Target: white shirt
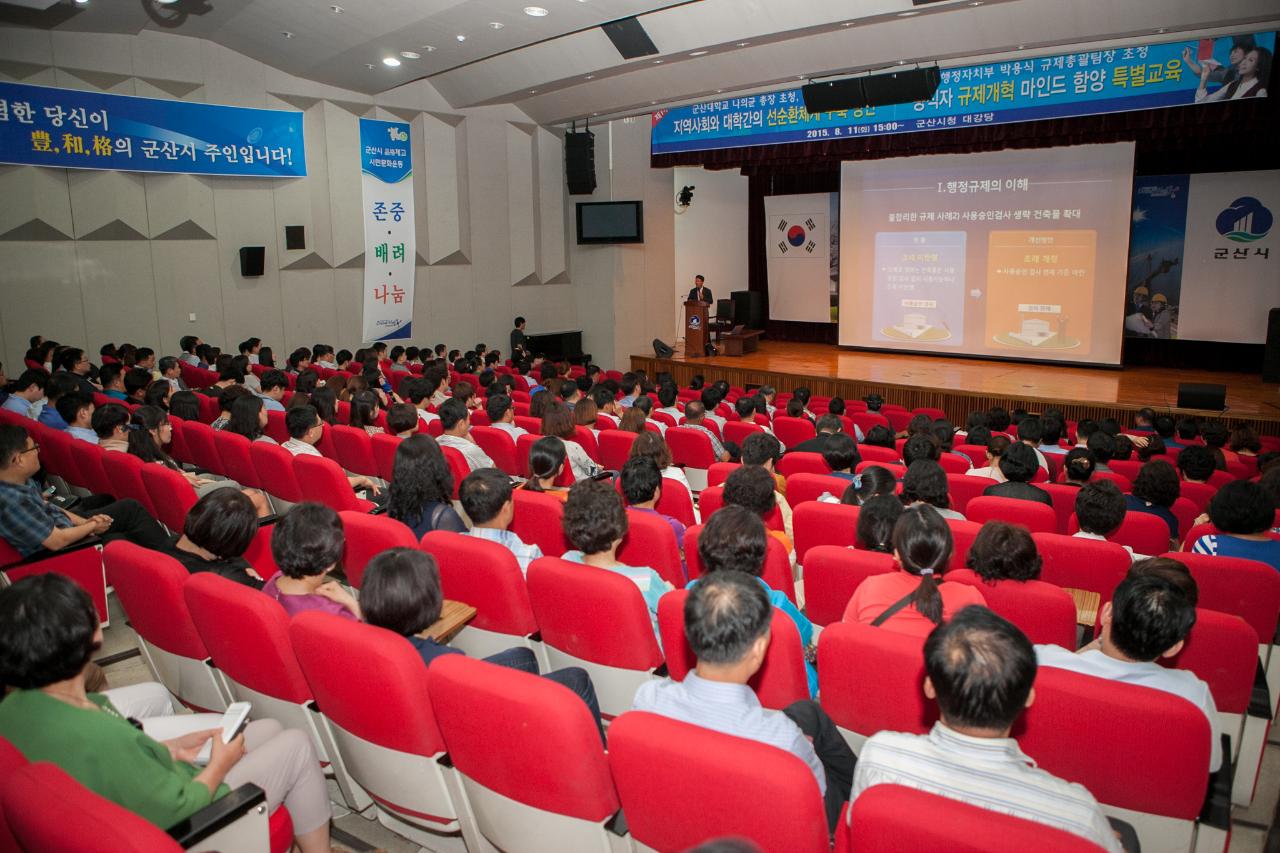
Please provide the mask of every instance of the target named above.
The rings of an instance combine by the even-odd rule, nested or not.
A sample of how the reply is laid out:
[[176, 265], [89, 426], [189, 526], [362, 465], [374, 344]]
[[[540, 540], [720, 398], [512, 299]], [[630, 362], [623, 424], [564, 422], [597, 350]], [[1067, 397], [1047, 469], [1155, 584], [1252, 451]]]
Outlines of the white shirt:
[[517, 440], [520, 436], [528, 434], [526, 430], [512, 423], [502, 422], [491, 423], [492, 427], [502, 430], [510, 435], [513, 441]]
[[295, 438], [291, 438], [279, 446], [289, 451], [294, 456], [301, 455], [321, 456], [322, 454], [312, 445]]
[[682, 468], [673, 465], [668, 467], [661, 472], [661, 477], [676, 480], [683, 484], [692, 496], [691, 486]]
[[496, 467], [493, 461], [478, 445], [462, 437], [445, 434], [436, 439], [439, 445], [452, 448], [462, 453], [471, 470]]
[[1052, 826], [1088, 839], [1107, 850], [1120, 853], [1121, 847], [1094, 796], [1080, 784], [1068, 782], [1038, 768], [1012, 738], [980, 738], [963, 735], [938, 722], [927, 735], [881, 731], [870, 738], [859, 753], [850, 798], [851, 803], [865, 790], [877, 784], [895, 784], [965, 802], [978, 807]]
[[606, 412], [599, 412], [598, 415], [609, 419], [614, 423], [615, 427], [620, 425], [620, 418], [616, 416]]
[[[1105, 536], [1080, 530], [1071, 535], [1074, 538], [1079, 538], [1097, 541], [1110, 541]], [[1121, 546], [1129, 553], [1132, 560], [1148, 559], [1147, 555], [1142, 555], [1136, 554], [1130, 546], [1126, 545]]]
[[812, 745], [794, 722], [781, 712], [763, 708], [753, 690], [747, 685], [705, 680], [690, 671], [682, 682], [660, 679], [646, 681], [637, 691], [632, 705], [635, 710], [646, 711], [730, 735], [764, 743], [789, 752], [804, 761], [814, 774], [821, 793], [827, 789], [825, 772]]
[[1001, 482], [1007, 481], [997, 465], [992, 466], [977, 468], [970, 468], [965, 474], [971, 476], [977, 476], [986, 477]]
[[418, 418], [424, 425], [428, 424], [435, 420], [439, 420], [439, 416], [424, 409], [419, 408], [417, 411]]
[[669, 415], [678, 422], [681, 417], [683, 417], [683, 413], [677, 406], [673, 406], [669, 407], [663, 407], [656, 410]]
[[1209, 772], [1216, 772], [1222, 765], [1221, 734], [1216, 706], [1208, 685], [1190, 671], [1165, 667], [1156, 662], [1135, 662], [1120, 660], [1109, 656], [1097, 648], [1077, 654], [1055, 645], [1035, 645], [1038, 663], [1042, 666], [1066, 669], [1083, 674], [1158, 690], [1178, 696], [1192, 703], [1204, 714], [1210, 723], [1211, 753]]
[[716, 423], [722, 434], [726, 423], [726, 419], [708, 410], [705, 415], [706, 418]]

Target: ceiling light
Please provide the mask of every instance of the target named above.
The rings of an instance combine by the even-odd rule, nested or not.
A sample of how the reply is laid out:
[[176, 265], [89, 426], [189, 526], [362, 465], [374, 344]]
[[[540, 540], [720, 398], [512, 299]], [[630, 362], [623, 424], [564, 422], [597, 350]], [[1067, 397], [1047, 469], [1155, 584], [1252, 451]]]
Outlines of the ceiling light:
[[848, 28], [854, 26], [856, 22], [852, 21], [847, 21], [843, 23], [842, 22], [842, 27]]
[[655, 59], [657, 60], [653, 60], [653, 64], [663, 64], [663, 60], [661, 59]]
[[401, 65], [400, 60], [394, 57], [385, 57], [381, 60], [383, 64], [389, 67], [397, 67]]
[[413, 60], [419, 59], [422, 57], [419, 53], [412, 51], [401, 51], [399, 55], [403, 58]]
[[1025, 49], [1025, 45], [1021, 44], [1017, 46], [1018, 51], [1019, 50], [1021, 50]]
[[657, 101], [651, 101], [650, 104], [652, 105], [656, 105], [657, 103]]
[[90, 0], [75, 0], [76, 5], [87, 5], [89, 1]]
[[437, 49], [432, 45], [422, 45], [419, 49], [424, 52], [433, 52]]
[[906, 64], [904, 60], [898, 60], [897, 63], [898, 65], [902, 65]]
[[330, 9], [333, 14], [342, 14], [345, 10], [342, 6], [336, 5], [331, 5]]
[[[284, 31], [280, 34], [286, 39], [290, 39], [294, 38], [294, 33], [288, 31]], [[77, 0], [78, 3], [81, 0]]]
[[550, 13], [546, 8], [538, 6], [528, 6], [523, 9], [524, 14], [533, 17], [544, 17]]
[[365, 67], [370, 70], [374, 70], [376, 66], [373, 64], [369, 63], [365, 65]]
[[488, 26], [493, 30], [499, 30], [503, 29], [505, 25], [501, 22], [494, 21], [489, 23]]
[[459, 34], [454, 37], [457, 42], [461, 43], [466, 41], [467, 37], [465, 34]]
[[983, 0], [974, 0], [968, 4], [972, 7], [975, 7], [983, 5]]
[[585, 75], [584, 79], [589, 80], [594, 79], [595, 75], [593, 74], [588, 74], [590, 75]]
[[744, 42], [739, 42], [735, 45], [740, 48], [750, 45], [750, 42], [746, 41], [742, 41]]
[[692, 52], [689, 54], [691, 57], [695, 57], [705, 55], [710, 52], [707, 50], [698, 50]]
[[157, 0], [155, 1], [161, 5], [171, 5], [177, 2], [177, 0]]
[[1168, 32], [1167, 28], [1161, 27], [1156, 30], [1157, 35], [1158, 34], [1163, 34]]
[[898, 17], [909, 17], [914, 16], [920, 13], [917, 11], [905, 11], [897, 14]]
[[529, 94], [532, 95], [537, 94], [537, 90], [529, 90]]
[[717, 88], [716, 93], [719, 94], [723, 93], [724, 90], [722, 89], [718, 89]]

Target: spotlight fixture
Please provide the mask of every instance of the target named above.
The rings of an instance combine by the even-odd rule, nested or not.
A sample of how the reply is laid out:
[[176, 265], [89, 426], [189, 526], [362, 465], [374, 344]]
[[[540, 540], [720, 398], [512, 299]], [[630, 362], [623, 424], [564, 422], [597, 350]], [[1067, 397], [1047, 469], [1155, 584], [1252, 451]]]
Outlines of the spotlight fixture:
[[675, 212], [682, 215], [691, 205], [695, 188], [697, 188], [693, 185], [685, 185], [676, 193], [675, 202]]
[[528, 6], [523, 9], [524, 14], [533, 17], [544, 17], [550, 13], [546, 8], [538, 6]]
[[428, 53], [433, 52], [437, 49], [432, 45], [422, 45], [419, 49], [424, 52]]
[[698, 50], [690, 53], [689, 56], [696, 57], [705, 55], [710, 52], [707, 50]]
[[400, 60], [394, 57], [383, 57], [382, 62], [383, 64], [389, 67], [397, 67], [401, 65]]
[[421, 58], [421, 55], [419, 53], [412, 51], [401, 51], [400, 56], [405, 59], [415, 60]]
[[489, 28], [493, 30], [499, 30], [503, 29], [505, 25], [501, 22], [495, 21], [488, 24]]
[[332, 13], [338, 15], [342, 14], [346, 11], [342, 6], [338, 5], [331, 5], [330, 9]]

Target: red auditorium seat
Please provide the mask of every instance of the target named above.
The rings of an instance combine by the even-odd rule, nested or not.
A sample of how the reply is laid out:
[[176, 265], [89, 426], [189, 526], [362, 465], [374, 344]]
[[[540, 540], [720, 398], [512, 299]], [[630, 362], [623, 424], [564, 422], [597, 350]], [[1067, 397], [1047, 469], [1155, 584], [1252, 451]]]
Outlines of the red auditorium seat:
[[124, 541], [114, 541], [105, 546], [103, 557], [107, 576], [131, 625], [137, 634], [142, 655], [159, 681], [184, 704], [198, 712], [220, 712], [225, 710], [228, 702], [221, 680], [209, 661], [209, 654], [195, 627], [185, 601], [183, 588], [190, 575], [187, 569], [175, 559]]
[[824, 493], [828, 493], [839, 500], [851, 483], [849, 480], [824, 473], [795, 473], [787, 477], [785, 498], [794, 512], [802, 503], [815, 501]]
[[948, 491], [952, 509], [967, 515], [966, 510], [970, 501], [981, 496], [985, 489], [997, 483], [997, 481], [988, 477], [970, 476], [958, 471], [958, 473], [947, 473]]
[[[1164, 520], [1152, 514], [1128, 510], [1119, 529], [1109, 536], [1107, 540], [1132, 548], [1134, 552], [1141, 555], [1150, 556], [1166, 551], [1170, 545], [1169, 527]], [[1068, 521], [1067, 534], [1075, 534], [1079, 529], [1078, 521], [1073, 512]]]
[[[809, 501], [796, 506], [793, 516], [794, 545], [798, 564], [805, 565], [809, 553], [814, 547], [822, 545], [833, 545], [852, 548], [856, 538], [856, 527], [859, 508], [855, 506]], [[808, 581], [806, 574], [806, 589]]]
[[385, 433], [370, 436], [370, 446], [374, 460], [378, 478], [389, 484], [392, 477], [395, 456], [402, 441], [399, 437]]
[[[321, 724], [310, 688], [303, 676], [289, 636], [290, 618], [279, 603], [258, 591], [208, 572], [192, 575], [183, 588], [184, 598], [196, 629], [220, 674], [232, 700], [251, 702], [256, 716], [268, 717], [310, 735], [322, 764], [328, 763], [345, 801], [359, 812], [369, 805], [368, 797], [352, 781]], [[333, 633], [328, 647], [331, 660], [339, 655]], [[363, 671], [360, 679], [352, 678], [359, 670], [347, 669], [343, 676], [355, 682], [368, 677]], [[364, 670], [381, 670], [386, 662], [380, 660], [378, 668], [365, 666]], [[333, 616], [333, 621], [349, 621]]]
[[110, 619], [107, 598], [107, 589], [100, 546], [93, 544], [82, 544], [69, 547], [57, 552], [40, 551], [25, 559], [6, 541], [0, 538], [0, 574], [10, 583], [15, 583], [24, 577], [53, 572], [67, 576], [88, 593], [93, 602], [102, 626], [109, 627]]
[[581, 665], [592, 677], [602, 714], [612, 718], [631, 708], [635, 692], [663, 662], [648, 609], [636, 583], [617, 573], [552, 557], [544, 557], [532, 562], [527, 575], [529, 597], [552, 669]]
[[221, 473], [245, 487], [262, 488], [250, 454], [250, 447], [254, 443], [244, 436], [224, 430], [213, 432], [213, 441], [221, 462]]
[[206, 471], [217, 474], [223, 474], [223, 467], [221, 458], [214, 440], [215, 431], [205, 423], [195, 422], [187, 422], [184, 426], [184, 437], [193, 462], [197, 467]]
[[1057, 531], [1057, 516], [1052, 507], [1035, 501], [989, 496], [980, 496], [970, 500], [967, 505], [966, 518], [980, 524], [990, 520], [998, 520], [1027, 527], [1031, 532], [1041, 532], [1052, 533]]
[[[864, 435], [876, 426], [884, 426], [889, 429], [894, 429], [888, 418], [881, 414], [870, 412], [852, 412], [848, 415], [855, 425], [862, 431]], [[864, 459], [868, 458], [864, 455]]]
[[831, 468], [820, 453], [802, 452], [787, 452], [777, 466], [778, 473], [786, 477], [801, 473], [806, 473], [818, 475], [827, 475], [831, 473]]
[[846, 607], [858, 585], [869, 576], [897, 571], [898, 567], [893, 555], [830, 545], [819, 545], [809, 550], [804, 567], [804, 584], [806, 604], [806, 614], [815, 624], [826, 625], [840, 622]]
[[1022, 853], [1031, 849], [1041, 853], [1100, 853], [1104, 849], [1077, 835], [1045, 824], [1008, 815], [923, 791], [893, 784], [879, 784], [866, 789], [849, 807], [836, 832], [835, 853], [895, 853], [942, 850], [952, 853]]
[[[761, 578], [773, 589], [784, 593], [793, 603], [797, 602], [790, 560], [784, 545], [775, 536], [766, 536], [766, 556]], [[692, 580], [703, 575], [703, 567], [696, 545], [702, 529], [702, 524], [686, 529], [684, 548], [689, 578]]]
[[253, 442], [250, 447], [250, 458], [258, 477], [259, 482], [263, 490], [272, 497], [282, 502], [293, 503], [302, 502], [305, 498], [295, 472], [293, 454], [282, 447], [265, 442]]
[[350, 770], [367, 807], [370, 797], [379, 823], [415, 843], [433, 849], [464, 841], [467, 849], [481, 851], [480, 838], [458, 793], [456, 773], [449, 761], [429, 696], [429, 676], [424, 662], [410, 642], [391, 631], [312, 610], [298, 615], [288, 626], [288, 635], [309, 692], [323, 711], [320, 726]]
[[268, 421], [265, 431], [266, 435], [274, 439], [277, 443], [282, 444], [290, 439], [285, 420], [285, 412], [273, 410], [267, 410]]
[[900, 453], [895, 448], [888, 448], [872, 445], [858, 444], [858, 452], [862, 461], [877, 464], [887, 463], [901, 466], [902, 461]]
[[382, 552], [394, 548], [417, 549], [418, 541], [412, 530], [402, 522], [383, 515], [374, 515], [353, 511], [344, 511], [339, 513], [344, 530], [345, 546], [341, 565], [350, 586], [357, 589], [361, 587], [364, 572], [369, 561]]
[[673, 457], [674, 464], [683, 467], [693, 492], [698, 493], [707, 487], [708, 483], [707, 471], [716, 460], [713, 455], [711, 441], [703, 432], [685, 427], [668, 428], [665, 438]]
[[969, 520], [945, 519], [953, 537], [953, 548], [952, 557], [948, 565], [948, 571], [965, 567], [969, 551], [981, 528], [981, 524]]
[[1072, 597], [1058, 586], [1039, 580], [1020, 581], [1012, 580], [987, 582], [971, 569], [961, 569], [946, 572], [946, 580], [968, 584], [979, 589], [989, 608], [1021, 629], [1034, 644], [1054, 644], [1069, 649], [1075, 649], [1077, 611]]
[[1204, 483], [1196, 483], [1183, 480], [1180, 484], [1180, 495], [1190, 500], [1197, 508], [1198, 512], [1205, 512], [1210, 501], [1217, 491], [1217, 487]]
[[813, 772], [798, 757], [772, 746], [744, 739], [637, 710], [617, 718], [609, 731], [609, 763], [633, 840], [653, 850], [674, 851], [690, 849], [711, 838], [730, 836], [746, 839], [764, 851], [786, 851], [790, 853], [829, 853], [830, 847], [823, 801]]
[[665, 580], [678, 589], [683, 587], [686, 581], [685, 570], [682, 564], [680, 551], [681, 543], [677, 543], [672, 526], [664, 519], [656, 515], [629, 508], [626, 511], [628, 519], [628, 531], [624, 536], [617, 552], [617, 560], [625, 565], [646, 566], [652, 568]]
[[597, 441], [599, 455], [598, 460], [603, 467], [610, 470], [620, 471], [630, 455], [631, 447], [637, 437], [636, 433], [614, 429], [601, 431]]
[[476, 608], [478, 614], [450, 643], [475, 657], [485, 657], [515, 646], [524, 646], [540, 651], [540, 643], [532, 637], [539, 631], [530, 602], [524, 577], [512, 552], [498, 543], [450, 531], [431, 531], [423, 537], [419, 547], [434, 557], [438, 566], [444, 598], [464, 602]]
[[1079, 487], [1053, 483], [1046, 483], [1039, 486], [1050, 494], [1056, 519], [1056, 527], [1053, 532], [1067, 534], [1069, 525], [1074, 515], [1074, 505], [1080, 491]]
[[745, 438], [756, 432], [763, 432], [764, 428], [753, 421], [749, 422], [741, 421], [728, 421], [725, 425], [723, 432], [725, 440], [737, 443], [740, 447]]
[[511, 528], [526, 544], [537, 544], [545, 556], [558, 557], [572, 548], [563, 533], [562, 523], [564, 502], [555, 497], [517, 488], [513, 494], [514, 516]]
[[[786, 614], [774, 607], [771, 619], [771, 640], [761, 667], [749, 682], [763, 707], [781, 710], [794, 702], [809, 699], [808, 678], [798, 630]], [[696, 667], [696, 657], [689, 646], [685, 632], [684, 609], [689, 590], [678, 589], [665, 594], [660, 601], [658, 617], [663, 649], [670, 679], [681, 681]]]
[[816, 430], [812, 421], [802, 417], [791, 417], [781, 414], [776, 414], [773, 421], [773, 429], [776, 436], [785, 448], [795, 447], [803, 442], [816, 436]]
[[860, 474], [870, 467], [880, 467], [886, 470], [896, 478], [900, 480], [906, 474], [906, 466], [900, 462], [895, 463], [884, 461], [869, 461], [865, 459], [854, 467], [855, 473]]
[[577, 425], [575, 427], [574, 436], [572, 440], [577, 442], [586, 452], [589, 457], [598, 464], [600, 460], [600, 452], [597, 440], [593, 432], [587, 426]]
[[113, 485], [111, 493], [118, 498], [126, 498], [138, 501], [152, 517], [158, 517], [158, 513], [142, 480], [142, 469], [146, 464], [139, 458], [129, 453], [113, 451], [104, 452], [102, 459], [104, 468]]
[[[723, 485], [719, 486], [710, 486], [702, 491], [699, 497], [699, 508], [701, 516], [704, 521], [723, 506]], [[768, 529], [779, 531], [785, 531], [785, 525], [780, 509], [776, 507], [764, 517], [764, 523]]]
[[337, 461], [344, 469], [352, 474], [374, 477], [378, 477], [378, 469], [373, 454], [370, 437], [363, 428], [338, 425], [331, 428], [331, 434], [337, 453]]
[[715, 462], [709, 467], [707, 475], [707, 488], [722, 486], [727, 477], [741, 466], [741, 462]]
[[687, 487], [681, 482], [672, 478], [664, 477], [662, 481], [662, 490], [661, 495], [655, 507], [658, 512], [676, 519], [687, 527], [696, 524], [697, 520], [691, 495]]
[[302, 494], [327, 505], [336, 511], [351, 511], [366, 512], [375, 507], [373, 502], [358, 497], [352, 489], [344, 473], [338, 463], [328, 458], [306, 455], [297, 455], [293, 459], [294, 472]]
[[446, 655], [432, 665], [429, 680], [430, 702], [451, 761], [459, 776], [480, 833], [498, 849], [527, 851], [610, 850], [610, 838], [618, 839], [606, 825], [620, 807], [597, 726], [585, 704], [568, 689], [545, 678], [457, 655]]
[[140, 471], [142, 482], [156, 510], [158, 520], [172, 532], [177, 533], [183, 530], [187, 513], [197, 500], [195, 491], [183, 474], [160, 464], [144, 464]]
[[1033, 539], [1043, 562], [1040, 579], [1065, 589], [1079, 589], [1097, 593], [1100, 597], [1099, 607], [1109, 601], [1115, 588], [1127, 575], [1132, 559], [1128, 552], [1117, 543], [1079, 538], [1053, 533], [1034, 532]]

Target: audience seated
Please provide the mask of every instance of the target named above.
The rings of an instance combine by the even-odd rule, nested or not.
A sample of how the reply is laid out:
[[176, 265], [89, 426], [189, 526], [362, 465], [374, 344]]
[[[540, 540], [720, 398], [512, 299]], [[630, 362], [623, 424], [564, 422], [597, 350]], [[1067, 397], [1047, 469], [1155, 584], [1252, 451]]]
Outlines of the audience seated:
[[919, 504], [905, 509], [893, 528], [892, 541], [893, 553], [901, 571], [867, 577], [858, 587], [845, 610], [843, 621], [861, 623], [922, 637], [964, 607], [971, 604], [986, 604], [977, 588], [963, 584], [939, 581], [938, 577], [945, 572], [953, 550], [952, 534], [945, 520], [931, 505]]
[[516, 534], [509, 529], [514, 517], [513, 489], [510, 477], [499, 469], [480, 469], [469, 474], [463, 481], [459, 489], [459, 499], [464, 511], [472, 526], [469, 532], [472, 536], [496, 542], [512, 552], [523, 572], [527, 572], [529, 564], [543, 555], [539, 546], [527, 544]]
[[490, 394], [486, 400], [485, 411], [493, 428], [502, 430], [508, 434], [514, 443], [522, 435], [526, 435], [528, 431], [514, 424], [514, 410], [511, 398], [505, 394]]
[[986, 582], [995, 583], [1006, 580], [1024, 582], [1038, 579], [1042, 568], [1042, 561], [1029, 531], [1024, 527], [999, 521], [989, 521], [984, 524], [971, 545], [965, 565]]
[[881, 731], [869, 738], [861, 750], [849, 799], [853, 800], [878, 783], [902, 785], [1048, 825], [1077, 834], [1114, 853], [1123, 849], [1096, 800], [1084, 787], [1056, 777], [1036, 767], [1010, 735], [1013, 724], [1033, 699], [1037, 660], [1031, 644], [1018, 628], [982, 606], [968, 606], [931, 631], [924, 645], [925, 672], [924, 694], [937, 702], [941, 718], [926, 735]]
[[684, 606], [685, 632], [698, 664], [681, 682], [657, 678], [642, 685], [635, 695], [634, 708], [774, 746], [794, 754], [809, 766], [824, 797], [829, 824], [834, 826], [852, 781], [856, 758], [826, 713], [813, 701], [797, 702], [780, 711], [765, 710], [747, 683], [762, 665], [769, 643], [773, 607], [759, 582], [743, 572], [727, 570], [710, 573], [690, 590]]
[[699, 401], [691, 401], [685, 405], [684, 415], [685, 421], [684, 426], [701, 432], [707, 436], [711, 442], [712, 454], [716, 461], [723, 462], [730, 461], [731, 455], [717, 435], [704, 425], [707, 415], [706, 407]]
[[386, 432], [402, 439], [409, 437], [417, 432], [421, 422], [418, 417], [415, 407], [407, 403], [393, 403], [388, 409], [385, 419], [386, 425]]
[[674, 588], [651, 568], [625, 565], [616, 560], [617, 551], [628, 529], [628, 520], [621, 498], [611, 486], [599, 481], [587, 480], [576, 483], [570, 490], [563, 513], [563, 533], [573, 549], [563, 554], [563, 559], [615, 572], [631, 580], [641, 591], [657, 634], [657, 609], [660, 596]]
[[470, 434], [470, 411], [462, 401], [449, 398], [438, 409], [443, 433], [438, 439], [440, 446], [454, 449], [461, 452], [471, 470], [495, 467], [493, 461], [479, 446]]
[[894, 497], [897, 484], [897, 480], [889, 470], [879, 465], [870, 465], [857, 475], [845, 490], [839, 502], [846, 505], [863, 506], [873, 498], [879, 496], [887, 496]]
[[1127, 510], [1155, 515], [1168, 525], [1170, 540], [1176, 550], [1179, 539], [1179, 521], [1170, 509], [1180, 495], [1179, 479], [1174, 467], [1165, 460], [1153, 460], [1144, 464], [1132, 484], [1132, 492], [1125, 497]]
[[[210, 727], [161, 742], [135, 727], [103, 694], [86, 692], [85, 669], [104, 639], [90, 597], [67, 578], [54, 573], [27, 577], [0, 594], [0, 682], [16, 689], [0, 703], [0, 734], [14, 744], [29, 761], [51, 761], [89, 789], [163, 828], [168, 829], [241, 785], [253, 782], [266, 792], [268, 808], [288, 807], [297, 846], [305, 853], [328, 853], [330, 808], [323, 775], [308, 733], [284, 729], [272, 719], [256, 719], [229, 743], [223, 743], [220, 728]], [[210, 758], [204, 768], [193, 763], [203, 746], [212, 740]]]
[[67, 425], [66, 430], [68, 434], [79, 440], [95, 444], [99, 444], [99, 438], [92, 428], [92, 419], [95, 407], [91, 396], [78, 392], [64, 394], [57, 402], [58, 412]]
[[95, 409], [91, 415], [90, 424], [103, 450], [122, 452], [128, 452], [128, 439], [130, 412], [123, 404], [109, 403]]
[[842, 424], [839, 418], [835, 415], [828, 413], [818, 418], [815, 425], [817, 434], [812, 438], [806, 440], [787, 450], [794, 452], [802, 452], [823, 453], [828, 442], [832, 437], [842, 434]]
[[[1075, 501], [1074, 508], [1079, 530], [1072, 535], [1077, 538], [1102, 541], [1115, 534], [1121, 526], [1127, 513], [1126, 497], [1113, 482], [1106, 480], [1092, 481], [1080, 488]], [[1130, 546], [1125, 545], [1126, 549], [1133, 559], [1139, 559], [1144, 555], [1136, 555]]]
[[1045, 490], [1031, 484], [1030, 481], [1038, 469], [1037, 458], [1033, 449], [1022, 442], [1012, 442], [1004, 449], [999, 458], [998, 466], [1004, 481], [988, 487], [984, 490], [983, 495], [1036, 501], [1052, 507], [1052, 499]]
[[1202, 554], [1239, 557], [1261, 561], [1280, 571], [1280, 540], [1269, 535], [1275, 516], [1274, 502], [1260, 484], [1249, 481], [1234, 481], [1221, 487], [1208, 504], [1208, 519], [1219, 532], [1203, 535], [1192, 544], [1192, 551]]
[[38, 419], [45, 396], [44, 391], [48, 376], [42, 371], [28, 368], [8, 386], [8, 394], [3, 404], [4, 409], [32, 419]]
[[1019, 441], [1032, 449], [1036, 456], [1039, 467], [1048, 470], [1048, 464], [1040, 447], [1044, 433], [1043, 421], [1038, 417], [1028, 415], [1019, 421], [1016, 428]]
[[[566, 455], [575, 481], [580, 481], [591, 478], [601, 470], [583, 447], [575, 438], [576, 430], [573, 414], [560, 400], [552, 400], [547, 404], [542, 417], [542, 433], [544, 437], [557, 437], [564, 443]], [[638, 413], [637, 417], [643, 422], [643, 413]]]
[[[995, 480], [999, 483], [1004, 483], [1006, 479], [999, 465], [999, 460], [1008, 446], [1012, 443], [1009, 437], [1002, 434], [1000, 435], [988, 436], [987, 440], [981, 443], [986, 445], [986, 465], [971, 468], [965, 473], [972, 476], [981, 476]], [[976, 441], [979, 431], [986, 431], [986, 427], [975, 427], [969, 436]]]
[[925, 459], [918, 459], [912, 462], [902, 480], [901, 500], [907, 505], [928, 504], [935, 508], [943, 518], [966, 520], [963, 514], [950, 508], [950, 503], [946, 473], [938, 463]]
[[855, 541], [858, 548], [881, 553], [893, 554], [893, 533], [896, 525], [903, 512], [903, 505], [900, 499], [890, 491], [886, 494], [869, 497], [861, 506], [857, 519], [855, 531]]
[[167, 538], [162, 528], [137, 501], [129, 499], [113, 501], [103, 495], [82, 501], [82, 507], [93, 515], [82, 517], [45, 500], [40, 487], [33, 478], [40, 469], [39, 448], [23, 426], [0, 423], [0, 536], [25, 558], [42, 550], [58, 551], [80, 542], [91, 536], [100, 536], [105, 541], [125, 539], [141, 546], [156, 549], [162, 548]]
[[328, 573], [336, 568], [344, 553], [345, 537], [342, 522], [336, 511], [322, 504], [305, 502], [293, 507], [272, 529], [271, 546], [272, 557], [279, 570], [268, 579], [262, 591], [281, 604], [290, 616], [309, 610], [318, 610], [358, 621], [361, 617], [361, 607], [353, 595], [338, 582], [327, 578]]
[[837, 433], [832, 435], [821, 452], [825, 462], [831, 470], [831, 475], [840, 478], [856, 482], [859, 478], [854, 472], [855, 467], [861, 462], [857, 449], [856, 441], [849, 435], [842, 433]]
[[1062, 484], [1076, 487], [1080, 487], [1088, 483], [1096, 469], [1097, 464], [1094, 455], [1086, 448], [1075, 447], [1066, 452], [1063, 468], [1063, 479]]
[[235, 582], [258, 589], [262, 589], [265, 579], [243, 558], [257, 534], [260, 509], [246, 494], [234, 489], [219, 489], [208, 493], [197, 501], [188, 512], [182, 532], [169, 538], [162, 550], [180, 562], [190, 573], [212, 572]]
[[659, 434], [647, 431], [637, 436], [630, 449], [629, 458], [643, 456], [651, 459], [659, 469], [663, 480], [675, 480], [679, 482], [691, 493], [692, 489], [684, 472], [681, 468], [674, 465], [669, 448], [664, 438]]
[[1207, 448], [1196, 445], [1185, 447], [1178, 455], [1176, 465], [1183, 479], [1189, 482], [1200, 483], [1207, 483], [1216, 468], [1212, 453]]
[[434, 529], [465, 533], [467, 528], [452, 506], [454, 482], [450, 467], [435, 439], [426, 434], [418, 434], [402, 441], [396, 451], [386, 503], [388, 516], [401, 522], [411, 529], [418, 539]]
[[[671, 527], [678, 547], [682, 545], [686, 529], [685, 525], [679, 520], [658, 511], [656, 506], [662, 495], [663, 483], [662, 475], [654, 461], [648, 457], [636, 456], [628, 459], [621, 470], [619, 480], [621, 493], [628, 507], [634, 511], [647, 513], [659, 517]], [[682, 568], [685, 563], [682, 555]]]
[[[724, 482], [722, 495], [725, 506], [737, 506], [746, 508], [763, 520], [777, 508], [786, 503], [775, 492], [775, 481], [766, 469], [761, 466], [742, 465], [731, 472]], [[793, 550], [792, 537], [783, 530], [769, 529], [768, 533], [779, 541], [790, 554]]]
[[1100, 619], [1101, 632], [1099, 641], [1076, 652], [1053, 645], [1036, 646], [1039, 665], [1071, 670], [1084, 674], [1156, 689], [1182, 697], [1200, 709], [1209, 721], [1211, 744], [1210, 772], [1217, 772], [1223, 760], [1219, 721], [1213, 697], [1207, 684], [1190, 671], [1159, 665], [1158, 659], [1176, 657], [1196, 621], [1196, 608], [1177, 584], [1153, 572], [1138, 571], [1127, 576], [1115, 589], [1112, 600], [1103, 605]]
[[[251, 394], [237, 397], [232, 404], [229, 418], [224, 428], [225, 431], [241, 435], [251, 441], [275, 444], [276, 441], [265, 433], [268, 420], [267, 398], [256, 396]], [[285, 410], [282, 405], [279, 409], [282, 414]]]

